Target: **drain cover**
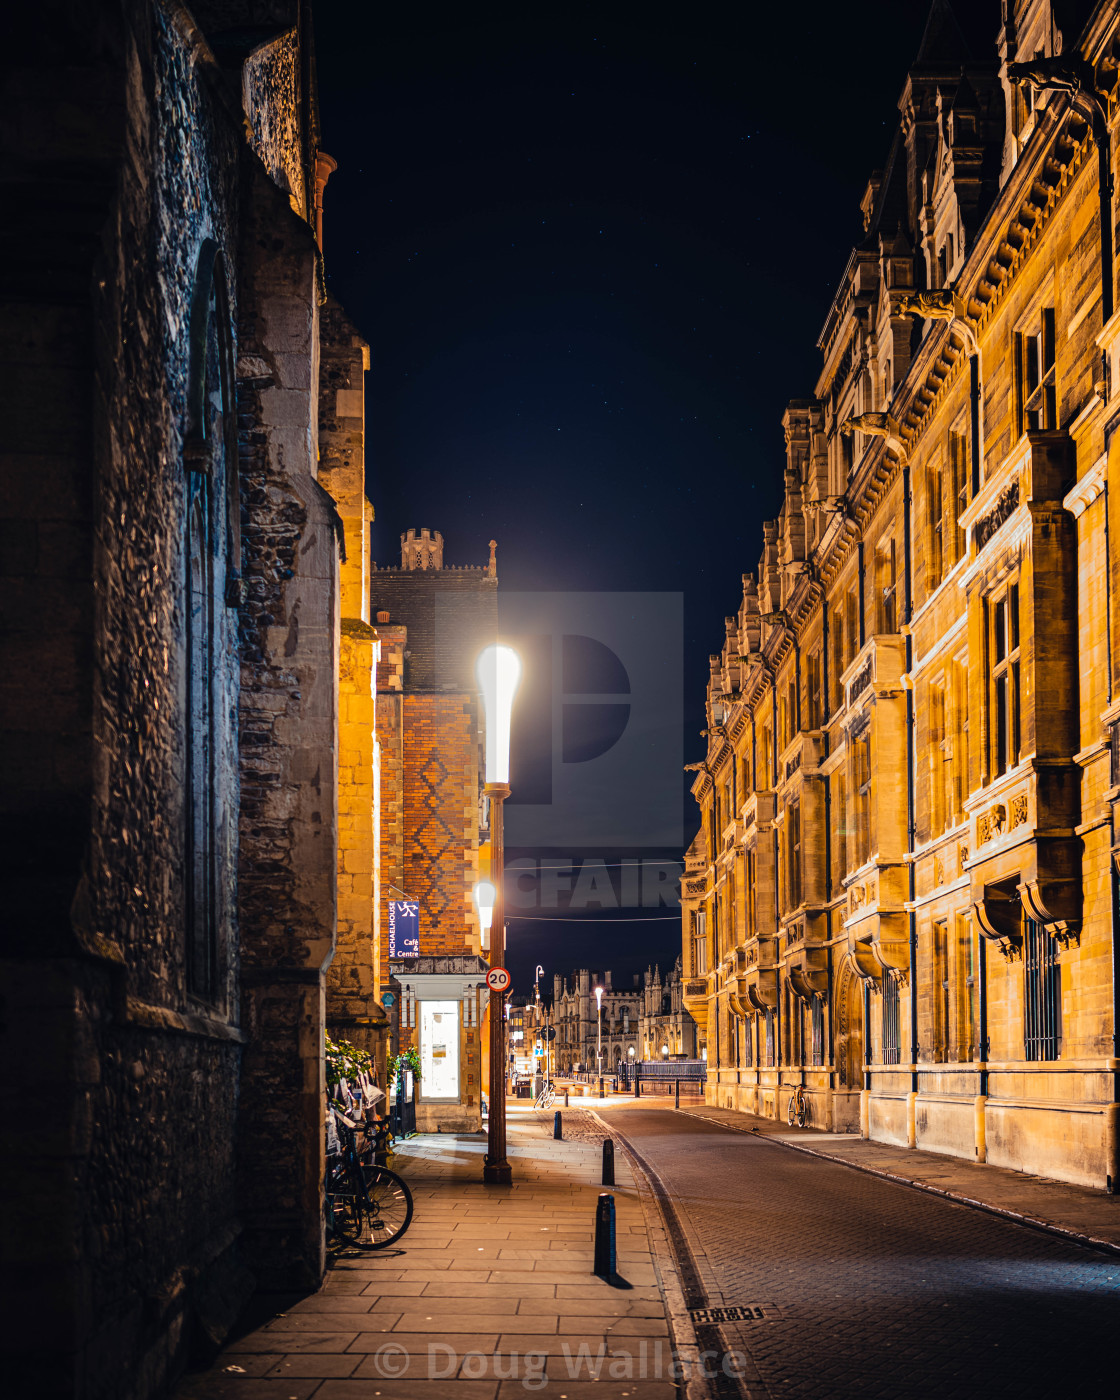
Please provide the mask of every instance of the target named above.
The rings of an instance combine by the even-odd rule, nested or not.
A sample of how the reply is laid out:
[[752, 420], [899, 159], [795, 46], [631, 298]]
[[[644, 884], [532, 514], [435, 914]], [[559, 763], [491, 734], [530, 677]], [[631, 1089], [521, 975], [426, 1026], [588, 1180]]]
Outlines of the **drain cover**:
[[707, 1323], [743, 1322], [759, 1321], [779, 1316], [779, 1309], [771, 1304], [751, 1304], [747, 1305], [691, 1309], [690, 1314], [693, 1322], [702, 1324]]

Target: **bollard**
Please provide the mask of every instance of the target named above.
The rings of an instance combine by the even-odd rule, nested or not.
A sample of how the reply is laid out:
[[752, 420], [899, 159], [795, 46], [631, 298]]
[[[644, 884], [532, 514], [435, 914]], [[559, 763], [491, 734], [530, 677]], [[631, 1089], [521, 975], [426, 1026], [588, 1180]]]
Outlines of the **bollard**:
[[569, 1091], [566, 1089], [564, 1092], [564, 1106], [569, 1108]]
[[640, 1098], [641, 1094], [640, 1087], [640, 1077], [636, 1071], [635, 1078], [635, 1090], [634, 1088], [635, 1098]]
[[557, 1110], [554, 1115], [554, 1140], [562, 1140], [562, 1116], [561, 1111]]
[[615, 1185], [614, 1166], [614, 1147], [613, 1140], [607, 1139], [603, 1141], [602, 1162], [602, 1185]]
[[615, 1211], [615, 1203], [613, 1195], [603, 1192], [598, 1198], [595, 1223], [594, 1274], [605, 1279], [612, 1279], [616, 1272]]
[[674, 1105], [675, 1109], [679, 1109], [680, 1105], [680, 1081], [678, 1078], [675, 1082], [675, 1088], [674, 1093], [675, 1101]]
[[603, 1076], [600, 1075], [598, 1079], [598, 1095], [601, 1100], [604, 1096], [603, 1084], [604, 1084]]

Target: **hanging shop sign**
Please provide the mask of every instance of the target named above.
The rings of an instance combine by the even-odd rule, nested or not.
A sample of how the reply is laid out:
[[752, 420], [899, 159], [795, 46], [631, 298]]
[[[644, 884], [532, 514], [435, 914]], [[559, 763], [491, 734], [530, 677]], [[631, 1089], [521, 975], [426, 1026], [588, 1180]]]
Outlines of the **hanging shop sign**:
[[389, 904], [388, 945], [388, 955], [390, 959], [413, 958], [420, 956], [419, 910], [419, 902], [392, 900]]

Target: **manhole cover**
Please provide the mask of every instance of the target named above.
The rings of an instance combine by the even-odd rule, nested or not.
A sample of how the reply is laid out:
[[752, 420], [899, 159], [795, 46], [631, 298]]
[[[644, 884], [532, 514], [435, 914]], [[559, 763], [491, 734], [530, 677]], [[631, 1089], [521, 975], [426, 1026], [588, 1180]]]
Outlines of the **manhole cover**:
[[690, 1310], [690, 1315], [694, 1323], [703, 1324], [714, 1324], [730, 1322], [748, 1322], [765, 1320], [779, 1316], [779, 1309], [774, 1304], [751, 1304], [749, 1305], [716, 1307]]

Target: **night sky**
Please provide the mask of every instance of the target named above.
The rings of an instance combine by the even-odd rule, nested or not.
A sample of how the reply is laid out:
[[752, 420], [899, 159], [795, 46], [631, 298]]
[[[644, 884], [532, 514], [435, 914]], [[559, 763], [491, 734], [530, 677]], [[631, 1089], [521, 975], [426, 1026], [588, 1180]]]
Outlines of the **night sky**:
[[[374, 560], [399, 563], [399, 532], [422, 525], [443, 531], [447, 563], [483, 563], [495, 537], [503, 589], [681, 591], [685, 604], [685, 761], [700, 759], [708, 653], [723, 646], [723, 617], [739, 607], [742, 572], [757, 569], [762, 521], [778, 513], [783, 469], [782, 412], [788, 399], [811, 395], [821, 361], [815, 343], [852, 245], [861, 235], [858, 203], [868, 176], [886, 157], [906, 70], [918, 50], [929, 7], [901, 0], [764, 5], [748, 2], [660, 9], [617, 5], [499, 8], [318, 4], [315, 15], [323, 146], [340, 162], [327, 190], [324, 235], [328, 283], [372, 346], [367, 388], [367, 481], [375, 509]], [[551, 973], [589, 962], [624, 974], [679, 953], [679, 922], [661, 921], [616, 931], [604, 955], [601, 927], [522, 925], [509, 954], [516, 990], [525, 990], [538, 957]], [[997, 0], [958, 0], [958, 14], [976, 53], [994, 57]]]

